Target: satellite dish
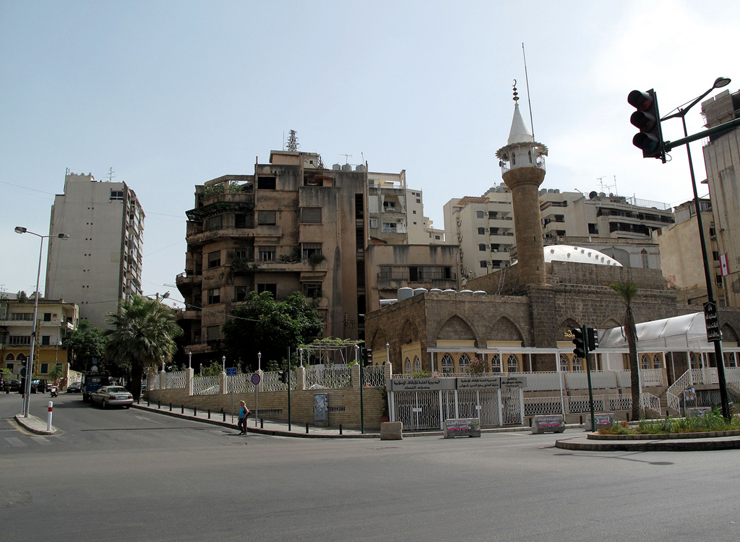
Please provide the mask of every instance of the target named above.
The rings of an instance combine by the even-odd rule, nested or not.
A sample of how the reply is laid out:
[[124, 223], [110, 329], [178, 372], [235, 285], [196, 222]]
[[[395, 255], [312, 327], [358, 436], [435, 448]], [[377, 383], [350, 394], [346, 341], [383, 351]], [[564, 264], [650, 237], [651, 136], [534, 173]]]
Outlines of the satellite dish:
[[593, 191], [589, 193], [589, 198], [592, 199], [596, 198], [598, 194], [597, 193], [596, 191]]

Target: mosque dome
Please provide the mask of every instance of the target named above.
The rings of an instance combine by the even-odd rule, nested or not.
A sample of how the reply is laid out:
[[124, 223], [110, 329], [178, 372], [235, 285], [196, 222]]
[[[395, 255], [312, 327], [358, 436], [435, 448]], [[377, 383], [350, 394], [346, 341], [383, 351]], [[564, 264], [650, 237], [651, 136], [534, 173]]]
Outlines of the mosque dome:
[[622, 264], [605, 254], [592, 248], [587, 248], [568, 245], [552, 245], [544, 247], [544, 254], [545, 262], [558, 261], [562, 261], [600, 265], [605, 265], [622, 266]]

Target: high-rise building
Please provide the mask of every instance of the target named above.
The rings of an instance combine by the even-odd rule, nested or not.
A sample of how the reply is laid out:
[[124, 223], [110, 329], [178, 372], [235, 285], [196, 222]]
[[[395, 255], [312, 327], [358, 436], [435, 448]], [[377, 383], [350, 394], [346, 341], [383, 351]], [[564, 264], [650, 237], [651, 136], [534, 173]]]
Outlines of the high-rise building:
[[[703, 149], [714, 222], [713, 233], [716, 237], [718, 255], [720, 266], [713, 279], [715, 285], [724, 284], [723, 296], [715, 295], [716, 299], [730, 307], [740, 307], [740, 211], [740, 186], [738, 182], [738, 170], [740, 170], [740, 127], [711, 135], [708, 142]], [[712, 128], [740, 117], [740, 91], [732, 93], [726, 90], [702, 103], [702, 114], [706, 120], [706, 128]]]
[[[45, 297], [78, 304], [81, 318], [88, 319], [95, 327], [107, 328], [106, 315], [116, 310], [119, 302], [141, 294], [142, 254], [144, 222], [145, 215], [135, 193], [123, 182], [96, 181], [92, 175], [76, 174], [67, 171], [63, 194], [56, 195], [51, 212], [49, 251], [46, 273]], [[68, 239], [56, 238], [61, 233], [68, 235]]]

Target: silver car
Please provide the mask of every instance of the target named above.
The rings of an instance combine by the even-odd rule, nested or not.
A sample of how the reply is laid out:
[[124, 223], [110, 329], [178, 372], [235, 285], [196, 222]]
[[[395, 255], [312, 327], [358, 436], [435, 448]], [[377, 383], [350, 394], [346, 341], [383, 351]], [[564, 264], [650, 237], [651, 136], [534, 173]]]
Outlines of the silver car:
[[129, 408], [133, 403], [133, 396], [125, 387], [115, 385], [101, 387], [90, 395], [91, 404], [99, 403], [104, 408], [111, 406], [122, 406], [125, 408]]

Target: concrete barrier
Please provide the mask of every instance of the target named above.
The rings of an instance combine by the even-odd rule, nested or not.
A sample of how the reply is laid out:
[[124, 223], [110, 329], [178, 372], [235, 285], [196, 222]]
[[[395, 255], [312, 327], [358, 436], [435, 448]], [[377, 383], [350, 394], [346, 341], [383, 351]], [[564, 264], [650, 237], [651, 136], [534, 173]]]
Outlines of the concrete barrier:
[[596, 429], [594, 429], [592, 423], [591, 416], [589, 412], [586, 417], [585, 425], [586, 431], [595, 431], [602, 427], [611, 427], [614, 423], [614, 413], [595, 413]]
[[532, 434], [542, 434], [547, 432], [562, 433], [565, 429], [564, 417], [561, 415], [538, 415], [533, 418], [532, 429]]
[[380, 429], [380, 440], [403, 440], [402, 430], [403, 431], [403, 422], [382, 422]]
[[444, 438], [471, 437], [481, 437], [480, 423], [480, 419], [476, 418], [461, 418], [459, 419], [449, 419], [445, 420], [444, 434]]

